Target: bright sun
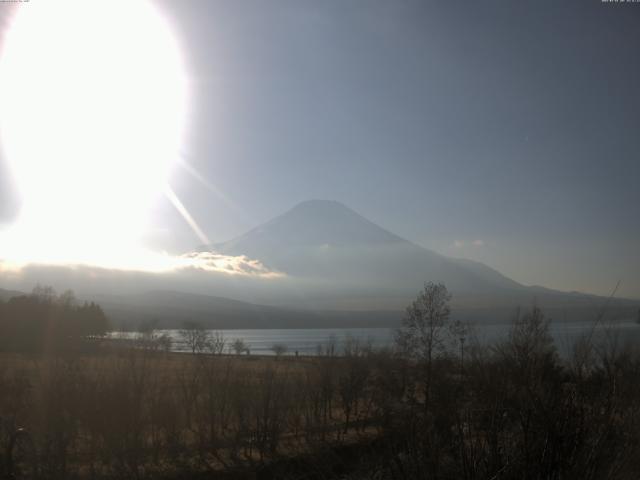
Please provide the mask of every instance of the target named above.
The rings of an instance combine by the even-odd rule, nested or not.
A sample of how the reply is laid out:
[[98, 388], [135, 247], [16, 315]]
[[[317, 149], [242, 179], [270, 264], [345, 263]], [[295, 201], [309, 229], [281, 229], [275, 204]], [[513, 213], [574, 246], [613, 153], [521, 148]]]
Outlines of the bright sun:
[[22, 207], [18, 221], [2, 240], [3, 256], [24, 257], [30, 261], [104, 264], [111, 265], [113, 260], [126, 263], [128, 255], [134, 255], [151, 205], [163, 191], [178, 151], [184, 125], [186, 98], [186, 83], [178, 48], [165, 21], [147, 1], [106, 1], [68, 0], [63, 2], [30, 2], [20, 8], [7, 32], [0, 62], [0, 131], [3, 148], [21, 197]]

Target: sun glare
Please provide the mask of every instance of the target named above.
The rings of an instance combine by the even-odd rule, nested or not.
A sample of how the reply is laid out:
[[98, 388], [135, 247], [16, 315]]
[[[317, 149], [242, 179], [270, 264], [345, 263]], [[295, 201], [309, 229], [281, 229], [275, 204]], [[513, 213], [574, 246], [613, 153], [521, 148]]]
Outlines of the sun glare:
[[151, 4], [145, 1], [106, 1], [69, 0], [61, 2], [31, 2], [20, 7], [6, 35], [0, 63], [0, 131], [2, 146], [20, 195], [22, 207], [18, 220], [2, 237], [1, 256], [18, 261], [89, 263], [101, 265], [126, 264], [127, 258], [140, 255], [140, 239], [150, 207], [163, 192], [179, 148], [184, 126], [186, 99], [186, 82], [178, 48], [167, 24]]

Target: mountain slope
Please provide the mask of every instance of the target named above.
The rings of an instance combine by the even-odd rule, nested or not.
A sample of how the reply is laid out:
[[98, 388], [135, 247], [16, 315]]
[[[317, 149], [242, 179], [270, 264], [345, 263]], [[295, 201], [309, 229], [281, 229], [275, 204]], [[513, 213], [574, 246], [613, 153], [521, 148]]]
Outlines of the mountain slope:
[[301, 300], [291, 297], [288, 304], [304, 305], [304, 301], [311, 300], [316, 307], [356, 309], [399, 309], [412, 300], [425, 281], [443, 282], [454, 295], [454, 305], [464, 308], [501, 308], [512, 309], [519, 305], [529, 305], [535, 300], [542, 306], [547, 305], [557, 308], [574, 307], [591, 308], [595, 297], [524, 286], [486, 265], [471, 260], [449, 258], [404, 239], [378, 226], [339, 202], [318, 200], [313, 200], [299, 204], [287, 212], [231, 241], [201, 248], [214, 250], [229, 255], [245, 255], [259, 260], [270, 268], [286, 273], [296, 285]]
[[[134, 328], [144, 325], [160, 328], [182, 328], [185, 321], [197, 322], [210, 329], [235, 329], [322, 328], [399, 327], [403, 316], [403, 309], [370, 311], [338, 310], [318, 310], [282, 308], [205, 295], [173, 291], [152, 291], [141, 294], [125, 295], [100, 295], [87, 298], [100, 304], [115, 328]], [[489, 307], [453, 308], [453, 317], [459, 321], [488, 323], [510, 321], [517, 309], [513, 306], [493, 306]], [[576, 321], [593, 320], [599, 310], [592, 305], [576, 305], [569, 309], [561, 308], [551, 304], [544, 310], [552, 319], [563, 321]], [[608, 309], [607, 318], [634, 318], [637, 308], [619, 305]]]
[[244, 235], [221, 245], [224, 249], [239, 250], [279, 247], [285, 243], [287, 247], [321, 245], [346, 246], [383, 245], [407, 241], [400, 237], [374, 224], [339, 202], [326, 200], [311, 200], [300, 203], [287, 212], [251, 230]]
[[288, 309], [234, 300], [228, 298], [174, 291], [151, 291], [140, 294], [128, 295], [96, 295], [89, 299], [100, 304], [115, 328], [133, 328], [142, 325], [152, 325], [156, 328], [181, 328], [186, 321], [196, 322], [210, 329], [309, 328], [398, 326], [402, 314], [398, 311], [356, 312], [334, 311], [319, 311]]
[[11, 290], [0, 289], [0, 300], [5, 301], [7, 301], [12, 298], [17, 296], [21, 296], [25, 294], [22, 292]]
[[301, 203], [286, 213], [266, 223], [231, 241], [212, 246], [216, 250], [229, 255], [245, 255], [258, 259], [270, 267], [297, 277], [338, 281], [355, 286], [370, 287], [387, 287], [391, 290], [417, 289], [426, 280], [440, 281], [446, 284], [452, 291], [460, 293], [487, 293], [497, 289], [523, 289], [524, 287], [482, 264], [465, 260], [452, 259], [414, 244], [376, 225], [342, 204], [332, 201], [313, 200]]

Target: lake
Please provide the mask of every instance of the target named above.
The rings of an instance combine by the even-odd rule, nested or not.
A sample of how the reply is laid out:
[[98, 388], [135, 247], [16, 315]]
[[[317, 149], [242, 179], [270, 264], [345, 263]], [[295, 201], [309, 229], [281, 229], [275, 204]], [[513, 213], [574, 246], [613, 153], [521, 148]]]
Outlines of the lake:
[[[330, 350], [332, 344], [336, 354], [341, 354], [350, 339], [356, 339], [361, 344], [366, 344], [378, 348], [392, 346], [395, 329], [388, 328], [362, 328], [344, 329], [332, 328], [330, 329], [265, 329], [219, 330], [226, 340], [228, 346], [235, 339], [240, 338], [248, 345], [251, 354], [266, 355], [273, 355], [272, 347], [277, 344], [284, 345], [287, 349], [287, 354], [292, 355], [297, 351], [301, 355], [316, 355], [319, 347]], [[551, 322], [550, 331], [561, 354], [569, 352], [575, 341], [593, 329], [593, 322]], [[640, 345], [640, 326], [636, 323], [627, 321], [610, 324], [606, 327], [598, 326], [594, 331], [594, 340], [616, 341], [622, 344], [631, 344]], [[510, 327], [509, 324], [477, 324], [470, 327], [470, 340], [476, 339], [480, 344], [490, 344], [506, 337]], [[191, 351], [182, 339], [179, 330], [156, 330], [155, 335], [167, 334], [172, 340], [172, 350], [178, 352]], [[131, 339], [139, 335], [134, 332], [113, 332], [110, 336]]]

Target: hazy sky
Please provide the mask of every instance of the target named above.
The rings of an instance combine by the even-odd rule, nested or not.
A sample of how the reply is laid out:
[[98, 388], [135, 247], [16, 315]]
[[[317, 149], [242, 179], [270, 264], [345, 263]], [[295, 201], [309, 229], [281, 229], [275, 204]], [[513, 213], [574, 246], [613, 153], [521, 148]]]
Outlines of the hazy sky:
[[[191, 103], [184, 157], [218, 192], [214, 193], [183, 169], [173, 178], [174, 189], [213, 241], [225, 241], [309, 198], [337, 199], [394, 233], [442, 253], [483, 261], [518, 281], [561, 289], [608, 293], [620, 279], [622, 295], [640, 296], [640, 4], [608, 4], [598, 0], [514, 2], [504, 0], [473, 2], [439, 1], [257, 1], [166, 0], [157, 3], [174, 29], [182, 49], [190, 79]], [[151, 243], [170, 250], [186, 250], [200, 243], [168, 203], [158, 206]], [[17, 210], [5, 169], [0, 161], [0, 220], [9, 221]]]

